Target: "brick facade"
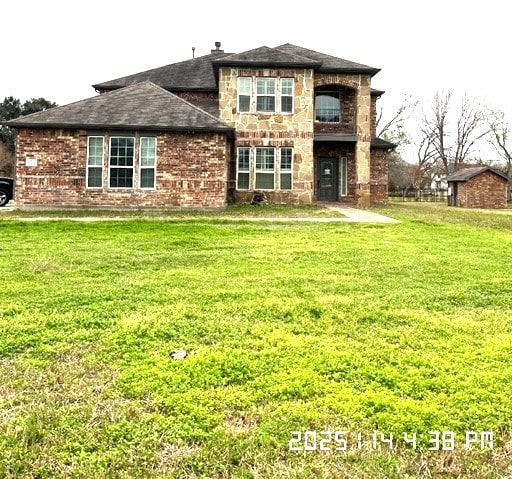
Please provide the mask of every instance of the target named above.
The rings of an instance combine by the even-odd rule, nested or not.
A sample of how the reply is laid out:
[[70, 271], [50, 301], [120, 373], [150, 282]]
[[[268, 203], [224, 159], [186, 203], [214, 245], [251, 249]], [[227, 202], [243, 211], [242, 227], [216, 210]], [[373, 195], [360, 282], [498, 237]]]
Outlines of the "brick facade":
[[[356, 177], [355, 154], [355, 149], [353, 144], [347, 144], [340, 146], [327, 143], [317, 143], [314, 148], [315, 154], [315, 158], [334, 158], [336, 159], [347, 158], [348, 188], [347, 195], [343, 196], [339, 193], [338, 202], [349, 204], [354, 204], [356, 200]], [[319, 181], [317, 163], [315, 163], [315, 183], [317, 186]], [[342, 179], [340, 174], [338, 191], [341, 192], [341, 183]]]
[[323, 123], [315, 121], [314, 129], [315, 133], [335, 133], [356, 134], [356, 103], [357, 91], [350, 88], [335, 86], [325, 86], [317, 88], [314, 92], [329, 91], [338, 91], [340, 95], [341, 113], [340, 123]]
[[374, 138], [378, 135], [376, 135], [377, 121], [377, 101], [378, 97], [372, 94], [371, 99], [371, 137]]
[[[225, 134], [215, 133], [184, 133], [166, 132], [157, 134], [156, 186], [155, 190], [138, 188], [122, 189], [108, 188], [108, 156], [106, 151], [103, 174], [103, 188], [86, 188], [87, 132], [83, 130], [20, 129], [18, 138], [16, 200], [20, 206], [109, 207], [165, 208], [170, 207], [206, 207], [221, 208], [227, 204], [227, 160], [230, 155], [230, 146]], [[136, 139], [146, 133], [133, 132], [119, 133], [115, 136], [132, 136]], [[136, 153], [134, 183], [138, 183], [138, 158]], [[105, 135], [105, 150], [108, 144], [108, 133], [93, 132], [93, 136]], [[31, 160], [37, 162], [37, 166], [30, 166]]]
[[388, 201], [388, 179], [389, 163], [387, 150], [371, 148], [371, 165], [370, 184], [371, 200], [373, 205], [385, 205]]
[[[263, 47], [239, 54], [218, 55], [224, 52], [217, 48], [214, 55], [200, 57], [96, 85], [97, 91], [105, 92], [97, 97], [32, 115], [25, 120], [14, 120], [12, 127], [19, 129], [17, 160], [17, 200], [20, 205], [102, 207], [224, 207], [228, 201], [249, 202], [259, 188], [263, 188], [269, 202], [308, 204], [321, 198], [354, 204], [363, 207], [387, 202], [387, 148], [394, 145], [382, 140], [372, 142], [376, 128], [376, 101], [382, 92], [371, 88], [372, 76], [379, 70], [287, 44], [275, 49]], [[152, 171], [143, 171], [139, 164], [139, 138], [149, 135], [138, 130], [153, 130], [149, 136], [157, 137], [156, 188], [110, 188], [109, 184], [140, 184], [140, 178], [152, 184]], [[339, 122], [317, 121], [315, 109], [316, 93], [339, 91]], [[109, 132], [116, 136], [133, 137], [135, 141], [118, 140], [115, 147], [132, 149], [135, 143], [134, 167], [114, 164], [109, 171]], [[87, 167], [88, 134], [103, 136], [103, 170], [94, 165]], [[101, 162], [101, 140], [94, 140], [92, 162]], [[319, 159], [337, 159], [338, 163], [325, 160], [320, 189]], [[335, 173], [338, 165], [338, 184], [330, 175], [331, 167]], [[87, 188], [89, 173], [92, 185], [98, 184], [98, 188]], [[118, 156], [120, 162], [128, 161], [124, 152]], [[337, 104], [330, 103], [337, 114]], [[57, 129], [66, 124], [67, 130]]]
[[464, 182], [449, 182], [449, 186], [454, 196], [454, 206], [473, 208], [489, 208], [494, 209], [507, 207], [507, 189], [508, 183], [506, 179], [488, 170]]

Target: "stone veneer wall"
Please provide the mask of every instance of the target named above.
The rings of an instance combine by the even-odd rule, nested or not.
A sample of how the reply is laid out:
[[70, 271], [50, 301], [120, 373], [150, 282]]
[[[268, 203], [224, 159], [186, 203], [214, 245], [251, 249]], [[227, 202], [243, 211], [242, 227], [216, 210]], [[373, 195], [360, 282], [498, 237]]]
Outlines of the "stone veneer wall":
[[[314, 93], [316, 88], [340, 87], [346, 92], [353, 92], [351, 98], [350, 94], [345, 95], [348, 102], [345, 106], [351, 113], [353, 123], [345, 125], [343, 132], [356, 133], [357, 137], [354, 162], [350, 162], [354, 168], [354, 181], [350, 182], [353, 196], [353, 201], [360, 206], [368, 206], [371, 202], [370, 179], [370, 149], [372, 114], [371, 107], [371, 77], [367, 75], [325, 74], [314, 74], [312, 69], [249, 69], [229, 67], [221, 67], [219, 75], [219, 100], [220, 118], [230, 126], [236, 129], [236, 147], [245, 146], [253, 147], [264, 146], [286, 146], [294, 148], [294, 189], [290, 192], [265, 192], [271, 201], [281, 201], [311, 203], [314, 199], [314, 161], [313, 146], [315, 126], [314, 113]], [[237, 113], [237, 80], [238, 76], [289, 78], [295, 78], [294, 114], [285, 114]], [[236, 200], [249, 200], [253, 192], [240, 192], [234, 194]], [[231, 172], [236, 168], [232, 165]]]
[[[313, 139], [314, 107], [313, 69], [253, 69], [221, 67], [219, 77], [219, 100], [220, 118], [230, 126], [236, 129], [236, 147], [294, 147], [293, 191], [269, 191], [265, 192], [269, 201], [276, 202], [309, 203], [313, 202]], [[288, 114], [237, 113], [237, 80], [238, 76], [256, 77], [295, 78], [294, 113]], [[249, 191], [236, 191], [234, 195], [236, 201], [248, 201], [252, 198], [253, 192]], [[230, 168], [233, 173], [236, 169], [236, 164]], [[236, 149], [233, 156], [236, 157]]]
[[382, 205], [388, 203], [388, 181], [389, 161], [387, 149], [375, 149], [375, 148], [371, 150], [371, 168], [370, 183], [371, 203], [374, 205]]
[[[156, 190], [134, 188], [130, 189], [108, 189], [108, 170], [104, 167], [104, 189], [87, 189], [86, 183], [87, 131], [81, 130], [21, 129], [18, 134], [16, 200], [20, 206], [107, 207], [165, 208], [170, 207], [211, 207], [218, 208], [226, 206], [227, 190], [227, 159], [229, 155], [229, 143], [224, 134], [204, 133], [188, 134], [171, 132], [157, 133], [157, 157]], [[38, 166], [27, 166], [26, 158], [35, 158]], [[126, 136], [144, 136], [144, 133], [129, 132]], [[138, 180], [138, 168], [135, 168], [134, 185]], [[105, 138], [106, 148], [109, 141]]]
[[[457, 206], [472, 208], [488, 208], [495, 209], [507, 207], [507, 181], [490, 171], [484, 171], [484, 172], [472, 178], [466, 182], [458, 182]], [[450, 182], [450, 186], [453, 188], [453, 182]]]

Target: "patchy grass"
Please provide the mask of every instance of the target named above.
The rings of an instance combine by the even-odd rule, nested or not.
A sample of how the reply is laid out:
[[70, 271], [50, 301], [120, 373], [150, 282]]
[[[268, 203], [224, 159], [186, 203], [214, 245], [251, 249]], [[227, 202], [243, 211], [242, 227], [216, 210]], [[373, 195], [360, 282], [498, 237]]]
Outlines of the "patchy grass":
[[141, 210], [111, 209], [107, 210], [101, 209], [80, 209], [40, 208], [28, 209], [0, 210], [0, 219], [30, 218], [34, 219], [41, 218], [63, 219], [70, 218], [99, 218], [146, 219], [210, 219], [235, 218], [268, 217], [287, 217], [291, 218], [304, 217], [342, 217], [341, 213], [327, 209], [321, 205], [305, 205], [299, 206], [275, 204], [254, 205], [246, 204], [229, 205], [224, 209], [215, 210], [207, 209], [181, 209], [177, 208], [165, 210], [139, 209]]
[[[93, 223], [0, 221], [0, 265], [5, 277], [0, 299], [0, 478], [141, 478], [145, 477], [222, 478], [383, 478], [489, 478], [510, 476], [512, 455], [510, 401], [512, 394], [512, 284], [509, 277], [512, 257], [512, 226], [507, 216], [431, 206], [395, 205], [378, 211], [402, 220], [399, 225], [383, 225], [225, 222], [212, 216], [204, 220], [164, 222], [151, 219]], [[321, 431], [347, 431], [349, 451], [320, 451], [320, 440], [329, 436]], [[494, 446], [463, 448], [468, 431], [493, 431]], [[430, 431], [446, 432], [437, 451], [429, 450], [435, 437]], [[298, 451], [290, 451], [291, 431], [301, 432]], [[179, 348], [188, 352], [183, 360], [174, 360], [171, 353]], [[311, 451], [304, 450], [305, 431], [318, 431], [316, 445], [311, 432], [306, 435]], [[416, 449], [402, 439], [417, 433]], [[391, 433], [398, 440], [391, 451], [385, 440]], [[332, 449], [338, 444], [332, 439], [321, 444]], [[379, 431], [375, 449], [372, 442], [373, 431]], [[451, 431], [456, 440], [451, 451]]]

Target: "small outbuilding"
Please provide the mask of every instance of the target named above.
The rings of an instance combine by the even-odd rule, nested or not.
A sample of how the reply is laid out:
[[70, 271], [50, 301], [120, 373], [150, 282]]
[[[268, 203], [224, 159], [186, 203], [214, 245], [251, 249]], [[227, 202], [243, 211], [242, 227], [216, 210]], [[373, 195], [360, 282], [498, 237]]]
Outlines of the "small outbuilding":
[[507, 207], [507, 199], [508, 179], [506, 175], [488, 166], [483, 166], [479, 167], [470, 167], [458, 170], [447, 177], [448, 187], [448, 205], [455, 206], [470, 208], [489, 208], [494, 209]]

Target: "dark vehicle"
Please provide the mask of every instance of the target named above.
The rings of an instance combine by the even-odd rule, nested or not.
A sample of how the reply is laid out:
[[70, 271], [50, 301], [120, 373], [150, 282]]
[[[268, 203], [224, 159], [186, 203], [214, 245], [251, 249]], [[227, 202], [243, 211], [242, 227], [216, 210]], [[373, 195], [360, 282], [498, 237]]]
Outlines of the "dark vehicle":
[[8, 202], [13, 199], [14, 189], [14, 179], [8, 178], [0, 177], [0, 207], [6, 206]]

